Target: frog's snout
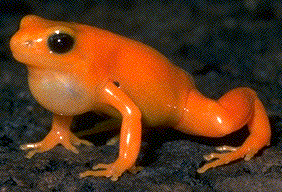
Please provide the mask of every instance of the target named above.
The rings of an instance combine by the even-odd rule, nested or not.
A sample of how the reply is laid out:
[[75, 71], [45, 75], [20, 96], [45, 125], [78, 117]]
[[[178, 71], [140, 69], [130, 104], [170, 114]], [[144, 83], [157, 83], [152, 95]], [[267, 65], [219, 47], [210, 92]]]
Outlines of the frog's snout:
[[42, 41], [42, 39], [41, 38], [37, 38], [30, 34], [36, 34], [35, 32], [37, 28], [36, 26], [38, 25], [39, 26], [44, 20], [41, 18], [37, 16], [33, 15], [26, 15], [21, 21], [19, 30], [13, 35], [10, 41], [10, 47], [13, 54], [13, 55], [17, 55], [17, 54], [22, 52], [23, 51], [27, 48], [32, 48], [35, 44], [36, 43]]
[[40, 25], [43, 21], [44, 20], [40, 17], [35, 15], [28, 15], [24, 17], [23, 17], [20, 23], [20, 29], [26, 28], [29, 27], [38, 25], [39, 27], [39, 23]]

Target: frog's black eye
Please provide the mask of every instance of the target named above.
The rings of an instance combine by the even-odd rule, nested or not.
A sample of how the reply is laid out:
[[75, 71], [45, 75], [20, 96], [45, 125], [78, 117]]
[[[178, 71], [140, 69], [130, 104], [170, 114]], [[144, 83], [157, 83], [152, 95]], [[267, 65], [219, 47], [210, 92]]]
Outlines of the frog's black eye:
[[65, 53], [66, 53], [72, 49], [74, 45], [75, 41], [73, 37], [71, 35], [64, 33], [54, 33], [56, 34], [52, 34], [48, 39], [47, 43], [49, 48], [52, 52], [60, 54]]

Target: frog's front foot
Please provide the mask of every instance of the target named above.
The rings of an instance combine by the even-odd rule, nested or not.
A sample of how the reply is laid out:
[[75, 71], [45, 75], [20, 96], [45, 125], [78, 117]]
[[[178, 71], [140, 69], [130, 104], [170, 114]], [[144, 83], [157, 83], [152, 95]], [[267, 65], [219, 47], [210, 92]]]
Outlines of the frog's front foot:
[[[93, 170], [80, 173], [80, 176], [81, 178], [89, 176], [101, 177], [102, 176], [107, 177], [111, 177], [110, 179], [113, 181], [117, 181], [120, 176], [127, 170], [134, 174], [135, 174], [143, 169], [143, 167], [136, 166], [128, 167], [127, 167], [126, 163], [117, 160], [116, 162], [109, 164], [99, 164], [95, 166], [92, 168]], [[101, 169], [103, 170], [98, 170]]]
[[25, 157], [30, 158], [37, 153], [42, 153], [50, 150], [56, 146], [56, 145], [61, 144], [67, 149], [75, 153], [79, 153], [75, 146], [82, 144], [90, 146], [93, 145], [93, 144], [85, 140], [81, 140], [68, 130], [66, 131], [51, 130], [51, 131], [42, 141], [35, 143], [31, 143], [22, 145], [19, 147], [23, 150], [30, 150]]
[[226, 152], [228, 153], [213, 153], [204, 156], [204, 159], [208, 161], [216, 159], [215, 161], [205, 164], [205, 165], [197, 170], [198, 173], [203, 173], [207, 170], [211, 168], [223, 165], [241, 158], [244, 158], [244, 160], [248, 161], [256, 154], [259, 149], [254, 148], [250, 149], [243, 148], [241, 147], [222, 146], [216, 148], [217, 151]]
[[[101, 177], [99, 176], [111, 177], [112, 182], [113, 181], [115, 181], [119, 178], [118, 177], [122, 175], [122, 174], [125, 170], [122, 169], [116, 166], [115, 163], [111, 163], [113, 164], [99, 164], [96, 166], [94, 166], [92, 171], [87, 171], [83, 173], [80, 173], [80, 177], [82, 178], [85, 177], [90, 176]], [[98, 170], [98, 169], [102, 169], [103, 170]]]

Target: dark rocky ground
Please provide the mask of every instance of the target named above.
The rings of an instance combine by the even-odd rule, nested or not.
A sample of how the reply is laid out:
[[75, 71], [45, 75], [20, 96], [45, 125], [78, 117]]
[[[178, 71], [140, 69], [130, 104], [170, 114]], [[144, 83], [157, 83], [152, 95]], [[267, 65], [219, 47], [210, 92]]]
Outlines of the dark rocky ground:
[[[281, 139], [282, 125], [281, 115], [282, 107], [282, 66], [281, 62], [282, 34], [281, 30], [282, 4], [277, 1], [258, 1], [254, 0], [236, 1], [206, 1], [202, 0], [188, 1], [132, 1], [66, 1], [56, 1], [0, 0], [0, 8], [0, 99], [0, 191], [155, 191], [282, 191], [282, 143]], [[48, 132], [51, 114], [37, 104], [28, 91], [26, 76], [26, 68], [12, 58], [8, 45], [9, 38], [17, 30], [20, 19], [26, 14], [35, 14], [50, 19], [81, 22], [106, 29], [143, 42], [154, 47], [174, 62], [192, 74], [199, 89], [206, 95], [212, 98], [218, 98], [233, 87], [246, 86], [255, 89], [266, 107], [271, 123], [273, 136], [271, 146], [262, 150], [257, 156], [248, 162], [242, 160], [198, 174], [195, 169], [204, 164], [203, 155], [214, 151], [214, 147], [222, 144], [240, 145], [248, 135], [247, 128], [243, 129], [222, 139], [213, 139], [188, 136], [172, 130], [153, 131], [144, 135], [141, 152], [137, 164], [144, 166], [144, 170], [135, 175], [126, 172], [116, 183], [104, 178], [79, 178], [78, 174], [101, 162], [111, 163], [117, 157], [118, 145], [106, 146], [105, 141], [111, 137], [112, 133], [103, 133], [84, 137], [94, 143], [95, 147], [79, 146], [80, 154], [74, 154], [59, 146], [48, 152], [36, 155], [31, 160], [24, 157], [25, 152], [20, 150], [18, 145], [41, 140]], [[73, 127], [74, 131], [89, 128], [103, 118], [96, 116], [84, 115], [78, 118]]]

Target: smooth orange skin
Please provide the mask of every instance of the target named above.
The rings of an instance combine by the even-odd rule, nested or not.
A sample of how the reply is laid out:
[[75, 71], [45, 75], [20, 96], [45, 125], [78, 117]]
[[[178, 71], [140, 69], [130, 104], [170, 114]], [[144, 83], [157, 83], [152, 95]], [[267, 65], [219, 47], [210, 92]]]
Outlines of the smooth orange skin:
[[[74, 152], [78, 152], [73, 145], [84, 144], [90, 145], [88, 141], [81, 140], [74, 136], [69, 129], [73, 116], [90, 111], [102, 112], [117, 118], [122, 118], [119, 158], [113, 163], [108, 165], [102, 164], [97, 165], [93, 169], [102, 168], [106, 170], [88, 171], [79, 175], [83, 177], [91, 175], [111, 177], [112, 180], [116, 180], [127, 170], [136, 171], [135, 162], [140, 151], [141, 135], [141, 119], [147, 126], [156, 126], [163, 125], [170, 126], [189, 134], [211, 137], [220, 137], [231, 133], [248, 124], [250, 134], [241, 147], [235, 148], [224, 146], [217, 149], [231, 153], [215, 153], [205, 156], [206, 160], [218, 159], [212, 162], [208, 163], [198, 170], [199, 174], [210, 168], [225, 164], [243, 157], [248, 160], [259, 150], [269, 144], [271, 134], [269, 121], [264, 108], [254, 91], [248, 88], [237, 88], [230, 91], [218, 100], [212, 100], [204, 97], [196, 88], [190, 75], [173, 64], [162, 55], [152, 48], [139, 42], [97, 28], [79, 24], [47, 20], [33, 15], [28, 15], [22, 19], [19, 30], [11, 39], [10, 45], [14, 58], [28, 66], [28, 79], [31, 92], [40, 104], [54, 113], [54, 118], [51, 131], [42, 142], [20, 146], [23, 149], [32, 149], [28, 155], [29, 159], [33, 154], [49, 150], [59, 143]], [[50, 52], [47, 42], [48, 37], [58, 30], [72, 35], [76, 41], [72, 50], [63, 54]], [[114, 82], [118, 82], [120, 86], [116, 86]]]

